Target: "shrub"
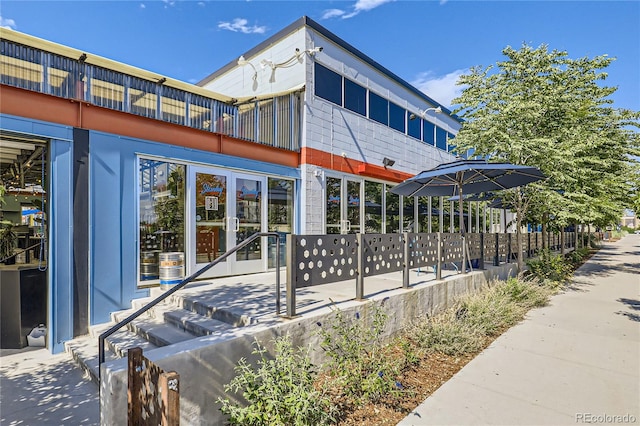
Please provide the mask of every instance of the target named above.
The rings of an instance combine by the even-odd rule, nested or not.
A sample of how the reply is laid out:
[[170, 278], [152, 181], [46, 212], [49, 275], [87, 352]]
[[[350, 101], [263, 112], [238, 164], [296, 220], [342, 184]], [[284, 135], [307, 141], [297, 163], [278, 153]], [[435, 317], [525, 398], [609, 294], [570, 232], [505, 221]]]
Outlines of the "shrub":
[[538, 258], [528, 260], [527, 264], [530, 274], [535, 278], [541, 281], [549, 280], [559, 282], [565, 282], [570, 276], [572, 271], [570, 266], [561, 255], [554, 255], [548, 248], [540, 251]]
[[465, 297], [458, 302], [456, 316], [470, 327], [485, 336], [493, 336], [497, 335], [505, 328], [518, 322], [522, 317], [524, 313], [524, 309], [512, 300], [500, 290], [500, 286], [496, 286], [478, 294]]
[[322, 339], [321, 345], [329, 359], [326, 366], [330, 385], [338, 387], [349, 402], [357, 405], [367, 401], [375, 402], [390, 394], [398, 394], [403, 387], [397, 380], [402, 364], [384, 350], [382, 344], [382, 335], [387, 318], [381, 304], [371, 303], [370, 315], [366, 318], [358, 312], [352, 317], [347, 315], [341, 310], [334, 308], [335, 320], [329, 325], [318, 324], [320, 328], [318, 333]]
[[321, 389], [317, 389], [314, 385], [317, 375], [312, 365], [307, 351], [302, 348], [294, 349], [288, 335], [274, 340], [275, 356], [272, 360], [267, 355], [267, 351], [257, 340], [252, 353], [259, 356], [256, 371], [243, 357], [235, 368], [237, 374], [228, 385], [225, 385], [225, 391], [236, 393], [242, 391], [242, 396], [249, 404], [239, 404], [226, 399], [218, 398], [218, 403], [222, 404], [221, 411], [228, 415], [230, 424], [255, 425], [316, 425], [331, 424], [334, 420], [335, 409], [326, 393]]
[[513, 277], [509, 277], [507, 281], [496, 286], [496, 291], [525, 309], [544, 306], [548, 303], [549, 297], [554, 290], [553, 286], [545, 286], [538, 283], [534, 283]]
[[427, 317], [413, 323], [407, 332], [421, 349], [427, 352], [437, 352], [449, 355], [459, 355], [476, 352], [482, 348], [484, 340], [481, 334], [467, 323], [459, 320], [456, 316], [456, 310], [452, 309], [446, 311], [433, 317]]

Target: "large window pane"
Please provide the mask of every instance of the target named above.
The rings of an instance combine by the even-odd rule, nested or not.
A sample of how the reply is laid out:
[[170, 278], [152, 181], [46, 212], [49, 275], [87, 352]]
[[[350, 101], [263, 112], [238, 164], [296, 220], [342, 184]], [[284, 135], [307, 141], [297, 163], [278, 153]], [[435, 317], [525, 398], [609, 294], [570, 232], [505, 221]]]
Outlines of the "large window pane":
[[369, 92], [369, 118], [374, 120], [385, 125], [389, 125], [389, 102], [384, 98], [372, 92]]
[[415, 197], [403, 197], [403, 223], [402, 232], [416, 232], [415, 229]]
[[399, 202], [399, 195], [394, 194], [390, 192], [391, 187], [387, 185], [386, 190], [386, 228], [385, 233], [395, 233], [400, 232], [399, 221], [400, 217]]
[[342, 106], [342, 77], [338, 74], [321, 65], [316, 62], [315, 65], [315, 95], [321, 98], [325, 99], [338, 105]]
[[390, 102], [389, 105], [389, 125], [390, 127], [403, 133], [405, 133], [406, 113], [405, 109], [395, 104]]
[[426, 120], [422, 120], [423, 126], [423, 131], [422, 138], [423, 142], [424, 142], [431, 145], [435, 145], [435, 128], [434, 124]]
[[[268, 232], [280, 232], [280, 265], [286, 265], [286, 254], [285, 250], [286, 244], [286, 235], [292, 233], [293, 229], [294, 199], [293, 193], [294, 189], [294, 184], [292, 180], [276, 178], [268, 178]], [[275, 241], [270, 238], [269, 247], [269, 267], [275, 267]]]
[[436, 127], [436, 146], [441, 149], [443, 150], [447, 150], [447, 137], [446, 139], [447, 132], [443, 129], [439, 127]]
[[341, 179], [337, 178], [327, 177], [326, 180], [326, 234], [341, 234]]
[[365, 233], [382, 233], [382, 184], [374, 182], [366, 181], [365, 184]]
[[412, 118], [414, 119], [410, 119], [408, 120], [407, 129], [407, 133], [408, 135], [417, 139], [421, 139], [421, 124], [422, 120], [417, 117]]
[[361, 115], [366, 116], [366, 89], [358, 84], [347, 79], [344, 79], [344, 106], [348, 109]]
[[346, 209], [347, 219], [349, 222], [349, 233], [360, 233], [360, 189], [361, 183], [354, 181], [346, 181], [347, 191], [347, 200], [348, 200]]
[[139, 181], [140, 277], [140, 281], [154, 280], [159, 278], [159, 252], [184, 252], [185, 182], [185, 166], [178, 164], [146, 159], [140, 159], [139, 166]]

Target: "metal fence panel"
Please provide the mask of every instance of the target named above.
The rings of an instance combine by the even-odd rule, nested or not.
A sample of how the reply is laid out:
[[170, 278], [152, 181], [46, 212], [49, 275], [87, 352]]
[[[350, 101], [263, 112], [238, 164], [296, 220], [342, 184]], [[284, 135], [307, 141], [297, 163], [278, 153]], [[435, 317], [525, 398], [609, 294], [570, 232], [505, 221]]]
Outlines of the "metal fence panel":
[[362, 234], [363, 248], [363, 277], [372, 276], [390, 272], [402, 271], [404, 262], [404, 243], [402, 234]]
[[295, 269], [296, 288], [312, 286], [346, 280], [351, 278], [355, 279], [357, 270], [357, 247], [355, 234], [346, 235], [292, 235], [295, 264], [286, 266]]
[[409, 253], [409, 268], [417, 268], [437, 265], [437, 257], [438, 233], [408, 233]]
[[446, 263], [457, 262], [461, 262], [463, 259], [463, 239], [461, 234], [454, 234], [449, 233], [445, 234], [441, 234], [443, 247], [442, 252], [442, 262], [448, 262]]

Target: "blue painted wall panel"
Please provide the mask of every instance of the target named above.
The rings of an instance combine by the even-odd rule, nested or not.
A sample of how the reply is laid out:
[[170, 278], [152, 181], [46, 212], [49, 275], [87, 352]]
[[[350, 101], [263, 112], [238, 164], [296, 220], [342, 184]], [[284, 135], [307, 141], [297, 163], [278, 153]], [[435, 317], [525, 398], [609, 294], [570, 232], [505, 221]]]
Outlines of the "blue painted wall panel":
[[48, 328], [49, 349], [54, 353], [64, 351], [63, 342], [73, 338], [73, 267], [72, 263], [73, 245], [73, 218], [71, 209], [73, 192], [72, 187], [72, 144], [68, 141], [52, 140], [50, 144], [51, 169], [49, 174], [50, 180], [48, 187], [50, 236], [48, 259], [49, 270], [48, 277], [49, 284], [48, 307], [49, 311]]
[[138, 226], [137, 205], [137, 155], [164, 157], [177, 160], [283, 176], [299, 179], [299, 170], [292, 168], [218, 154], [205, 152], [98, 132], [90, 132], [90, 139], [90, 226], [91, 238], [90, 242], [91, 300], [91, 324], [101, 323], [109, 320], [109, 314], [114, 311], [131, 307], [131, 300], [148, 295], [148, 290], [138, 290], [137, 285]]

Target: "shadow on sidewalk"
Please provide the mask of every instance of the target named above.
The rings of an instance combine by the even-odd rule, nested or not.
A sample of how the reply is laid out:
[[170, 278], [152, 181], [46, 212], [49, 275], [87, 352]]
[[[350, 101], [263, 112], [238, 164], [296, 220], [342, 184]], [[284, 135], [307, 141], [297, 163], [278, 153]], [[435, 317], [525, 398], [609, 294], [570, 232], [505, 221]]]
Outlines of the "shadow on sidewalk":
[[[630, 309], [634, 311], [640, 311], [640, 300], [631, 299], [625, 298], [618, 298], [617, 301], [624, 304]], [[617, 311], [616, 314], [625, 316], [631, 320], [636, 322], [640, 322], [640, 314], [632, 312], [626, 311]]]

